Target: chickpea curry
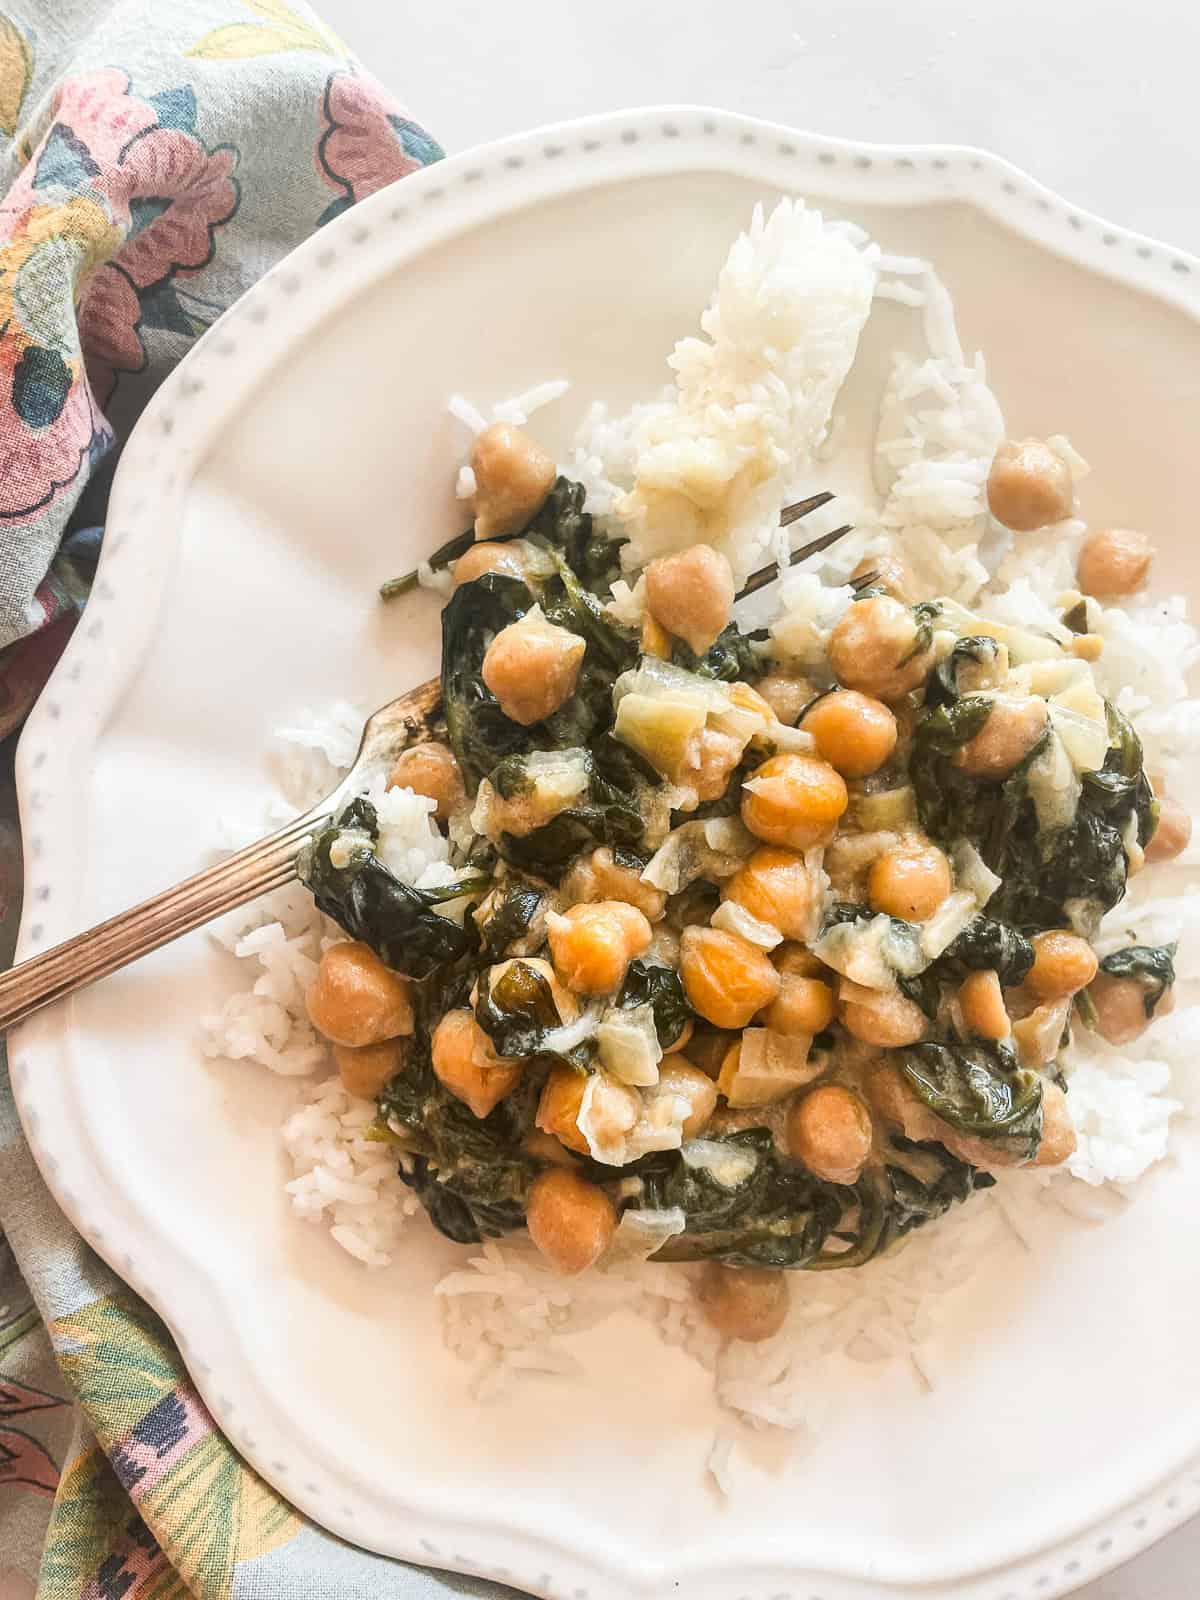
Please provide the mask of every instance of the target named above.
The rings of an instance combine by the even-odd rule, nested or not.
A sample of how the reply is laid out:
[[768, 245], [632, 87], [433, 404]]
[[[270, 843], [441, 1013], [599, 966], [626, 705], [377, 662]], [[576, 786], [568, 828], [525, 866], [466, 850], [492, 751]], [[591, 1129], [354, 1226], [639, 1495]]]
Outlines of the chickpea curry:
[[[1098, 959], [1091, 940], [1133, 873], [1184, 848], [1190, 823], [1145, 771], [1137, 734], [1094, 684], [1093, 596], [1128, 592], [1143, 580], [1153, 552], [1142, 535], [1119, 529], [1089, 539], [1054, 636], [977, 617], [950, 600], [917, 596], [901, 552], [881, 552], [855, 569], [847, 606], [803, 671], [733, 619], [734, 579], [725, 556], [702, 544], [650, 563], [639, 625], [608, 609], [620, 551], [583, 510], [584, 495], [518, 427], [487, 429], [474, 447], [475, 528], [433, 558], [453, 570], [454, 591], [443, 613], [441, 738], [405, 750], [390, 780], [429, 797], [456, 850], [456, 881], [435, 891], [404, 885], [376, 855], [377, 820], [369, 799], [357, 800], [307, 847], [301, 875], [349, 940], [328, 948], [307, 999], [312, 1023], [332, 1041], [346, 1088], [378, 1102], [377, 1138], [394, 1145], [402, 1176], [443, 1234], [463, 1243], [524, 1230], [559, 1271], [578, 1273], [621, 1244], [657, 1259], [707, 1262], [696, 1292], [717, 1327], [738, 1338], [769, 1337], [787, 1307], [780, 1269], [857, 1267], [1015, 1165], [1059, 1165], [1075, 1148], [1059, 1057], [1075, 1026], [1126, 1044], [1171, 1000], [1172, 949], [1133, 946]], [[1013, 529], [1035, 529], [1063, 515], [1071, 481], [1049, 446], [1027, 439], [1000, 446], [987, 487], [994, 517]]]

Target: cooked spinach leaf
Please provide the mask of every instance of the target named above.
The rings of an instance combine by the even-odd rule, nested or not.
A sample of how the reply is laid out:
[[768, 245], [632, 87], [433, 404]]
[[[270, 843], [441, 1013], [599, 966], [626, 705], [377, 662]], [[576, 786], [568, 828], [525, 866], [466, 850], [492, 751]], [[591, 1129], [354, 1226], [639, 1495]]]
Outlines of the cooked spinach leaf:
[[494, 901], [487, 905], [486, 916], [481, 915], [481, 907], [475, 910], [474, 919], [482, 940], [482, 953], [485, 958], [493, 960], [504, 957], [511, 945], [525, 936], [541, 904], [545, 891], [538, 885], [516, 875], [508, 878]]
[[1177, 946], [1173, 943], [1163, 946], [1129, 946], [1108, 955], [1100, 961], [1100, 971], [1114, 978], [1131, 978], [1142, 984], [1144, 1009], [1147, 1019], [1152, 1019], [1157, 1007], [1173, 986], [1176, 980], [1174, 957]]
[[[546, 823], [525, 835], [501, 834], [499, 853], [512, 865], [545, 875], [558, 875], [580, 851], [598, 845], [625, 846], [636, 845], [643, 835], [644, 819], [635, 794], [625, 793], [600, 774], [593, 757], [589, 756], [587, 789], [577, 800]], [[521, 757], [508, 757], [491, 772], [491, 780], [498, 793], [506, 797], [518, 792], [524, 777]]]
[[559, 475], [542, 506], [524, 531], [526, 537], [537, 538], [561, 553], [567, 564], [586, 589], [596, 594], [605, 594], [620, 573], [620, 549], [627, 541], [623, 539], [612, 539], [596, 529], [591, 514], [583, 510], [586, 492], [581, 484]]
[[449, 740], [470, 790], [474, 790], [495, 765], [506, 756], [541, 747], [530, 731], [507, 717], [481, 677], [484, 656], [493, 638], [505, 627], [521, 618], [535, 602], [531, 590], [520, 580], [504, 574], [489, 573], [457, 589], [442, 612], [442, 678], [443, 708]]
[[631, 1008], [647, 1003], [652, 1006], [657, 1036], [660, 1045], [665, 1052], [678, 1039], [694, 1016], [678, 972], [671, 968], [650, 964], [639, 959], [631, 962], [616, 1003], [620, 1008]]
[[971, 667], [982, 669], [994, 666], [998, 659], [1001, 648], [997, 640], [988, 636], [972, 636], [957, 640], [950, 652], [934, 669], [926, 685], [926, 705], [932, 707], [957, 704], [963, 692], [958, 682], [960, 672]]
[[[555, 1052], [548, 1050], [547, 1037], [563, 1023], [550, 983], [541, 971], [525, 960], [517, 959], [492, 983], [488, 969], [480, 974], [475, 1016], [479, 1025], [490, 1038], [498, 1055], [509, 1058], [526, 1058]], [[592, 1052], [581, 1046], [570, 1057], [582, 1064]]]
[[313, 895], [319, 909], [338, 923], [351, 938], [366, 942], [395, 972], [422, 980], [440, 966], [457, 959], [471, 947], [474, 933], [435, 913], [433, 906], [483, 891], [490, 880], [486, 873], [467, 874], [454, 884], [436, 889], [417, 889], [400, 881], [373, 852], [379, 829], [374, 806], [358, 798], [299, 853], [297, 873]]
[[1033, 965], [1035, 953], [1031, 941], [1014, 928], [990, 916], [979, 914], [970, 921], [945, 952], [946, 958], [972, 970], [994, 969], [1003, 987], [1014, 987], [1022, 982]]
[[415, 1192], [439, 1230], [458, 1242], [470, 1243], [522, 1228], [529, 1187], [544, 1164], [521, 1149], [522, 1141], [533, 1131], [537, 1100], [544, 1074], [528, 1068], [517, 1088], [481, 1120], [442, 1086], [433, 1072], [426, 1041], [424, 1050], [388, 1083], [379, 1101], [383, 1122], [402, 1130], [411, 1152], [401, 1161], [400, 1176]]
[[897, 1062], [908, 1084], [929, 1110], [957, 1131], [994, 1143], [1021, 1160], [1031, 1160], [1036, 1154], [1042, 1138], [1042, 1081], [1036, 1073], [1019, 1067], [1011, 1053], [1003, 1046], [985, 1043], [951, 1045], [926, 1042], [896, 1052]]
[[681, 639], [673, 639], [671, 660], [673, 664], [703, 678], [729, 682], [738, 681], [753, 682], [766, 672], [766, 663], [754, 649], [755, 642], [761, 642], [769, 637], [768, 630], [761, 629], [745, 634], [735, 622], [730, 622], [705, 653], [699, 656]]

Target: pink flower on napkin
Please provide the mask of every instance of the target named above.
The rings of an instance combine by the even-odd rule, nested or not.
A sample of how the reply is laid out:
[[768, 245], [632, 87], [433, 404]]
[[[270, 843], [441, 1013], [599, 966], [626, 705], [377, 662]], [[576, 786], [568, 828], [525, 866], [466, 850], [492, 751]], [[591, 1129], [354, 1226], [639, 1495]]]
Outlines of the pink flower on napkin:
[[356, 202], [442, 156], [442, 148], [405, 114], [402, 108], [373, 77], [364, 72], [335, 71], [327, 81], [323, 105], [325, 128], [316, 149], [317, 171], [341, 193], [320, 216], [323, 224]]

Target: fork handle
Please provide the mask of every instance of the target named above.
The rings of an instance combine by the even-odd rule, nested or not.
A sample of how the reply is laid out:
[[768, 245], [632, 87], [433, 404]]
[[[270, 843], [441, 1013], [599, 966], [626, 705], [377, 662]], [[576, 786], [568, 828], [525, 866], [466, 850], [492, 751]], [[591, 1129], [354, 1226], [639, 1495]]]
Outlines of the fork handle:
[[0, 1034], [44, 1006], [94, 982], [234, 908], [287, 883], [295, 876], [299, 845], [325, 821], [324, 815], [309, 813], [275, 833], [152, 898], [16, 966], [0, 977]]

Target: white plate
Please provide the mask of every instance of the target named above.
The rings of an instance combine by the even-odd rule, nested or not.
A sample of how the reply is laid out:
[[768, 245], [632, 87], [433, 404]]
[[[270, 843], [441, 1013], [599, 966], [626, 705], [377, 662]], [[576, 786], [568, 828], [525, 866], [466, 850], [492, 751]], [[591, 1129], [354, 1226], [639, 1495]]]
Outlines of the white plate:
[[[157, 395], [127, 448], [114, 488], [101, 573], [82, 625], [26, 729], [18, 763], [28, 865], [23, 957], [199, 867], [214, 840], [217, 815], [257, 805], [270, 732], [304, 707], [339, 696], [380, 703], [431, 669], [438, 611], [426, 595], [383, 609], [372, 591], [458, 526], [450, 488], [464, 439], [442, 408], [454, 388], [483, 403], [560, 373], [576, 386], [554, 419], [557, 445], [593, 396], [619, 405], [660, 385], [672, 340], [693, 328], [730, 240], [756, 200], [791, 190], [863, 223], [890, 249], [933, 256], [955, 295], [965, 345], [984, 348], [1011, 426], [1024, 433], [1067, 430], [1100, 469], [1085, 487], [1089, 515], [1154, 528], [1169, 581], [1196, 594], [1198, 263], [1077, 212], [995, 158], [965, 150], [851, 146], [695, 108], [616, 115], [547, 130], [454, 158], [373, 197], [301, 247], [222, 318]], [[1144, 1546], [1200, 1506], [1200, 1278], [1192, 1234], [1200, 1200], [1195, 1134], [1105, 1229], [1050, 1225], [1032, 1253], [1002, 1252], [952, 1304], [932, 1395], [922, 1396], [902, 1367], [837, 1369], [825, 1429], [807, 1454], [760, 1440], [727, 1507], [702, 1482], [715, 1416], [706, 1376], [629, 1319], [587, 1336], [596, 1381], [526, 1382], [513, 1397], [480, 1409], [441, 1345], [430, 1287], [455, 1251], [416, 1229], [395, 1269], [371, 1276], [285, 1209], [277, 1128], [296, 1087], [253, 1068], [203, 1062], [196, 1049], [196, 1017], [236, 981], [232, 965], [199, 934], [24, 1027], [12, 1046], [13, 1075], [30, 1144], [55, 1195], [81, 1232], [169, 1322], [205, 1400], [244, 1455], [307, 1514], [350, 1540], [395, 1555], [503, 1576], [524, 1589], [591, 1600], [656, 1593], [847, 1600], [901, 1593], [983, 1600], [1058, 1595]], [[889, 345], [912, 314], [886, 307], [848, 412], [862, 435]]]

